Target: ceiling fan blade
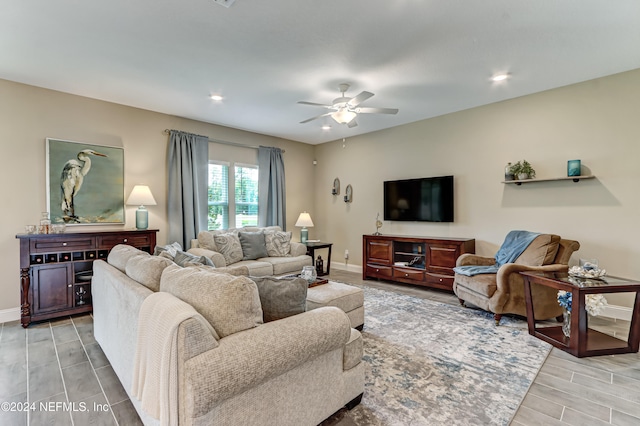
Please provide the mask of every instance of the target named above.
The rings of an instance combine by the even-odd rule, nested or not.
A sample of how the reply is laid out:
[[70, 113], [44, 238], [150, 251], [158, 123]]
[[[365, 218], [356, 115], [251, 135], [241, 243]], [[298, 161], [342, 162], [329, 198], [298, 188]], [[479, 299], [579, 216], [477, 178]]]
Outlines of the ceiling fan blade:
[[353, 119], [348, 123], [347, 122], [347, 127], [352, 128], [357, 126], [358, 125], [356, 120], [355, 118]]
[[364, 91], [359, 94], [350, 100], [348, 103], [352, 108], [355, 107], [366, 100], [374, 96], [374, 94], [370, 92]]
[[299, 104], [315, 106], [318, 106], [326, 108], [333, 108], [333, 105], [329, 105], [317, 103], [302, 101], [300, 101], [296, 102]]
[[309, 122], [332, 114], [332, 112], [327, 112], [329, 113], [322, 114], [305, 120], [300, 122], [300, 124], [304, 124]]
[[359, 113], [370, 113], [389, 114], [397, 114], [398, 110], [399, 109], [385, 108], [363, 107], [359, 107], [361, 108], [356, 108], [356, 112]]

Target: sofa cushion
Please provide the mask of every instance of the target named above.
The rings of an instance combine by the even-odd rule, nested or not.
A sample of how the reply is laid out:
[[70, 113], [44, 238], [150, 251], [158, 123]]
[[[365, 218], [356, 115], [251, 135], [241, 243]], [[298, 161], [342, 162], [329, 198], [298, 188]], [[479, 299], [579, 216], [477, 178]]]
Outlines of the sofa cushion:
[[290, 245], [292, 234], [291, 232], [273, 231], [266, 231], [265, 234], [265, 240], [268, 256], [273, 257], [280, 257], [289, 256], [291, 248]]
[[248, 276], [270, 276], [274, 275], [273, 268], [272, 264], [263, 260], [266, 259], [268, 258], [264, 258], [261, 260], [249, 260], [245, 261], [243, 260], [231, 266], [232, 267], [245, 267], [249, 271]]
[[161, 277], [160, 290], [168, 292], [193, 306], [212, 325], [219, 339], [229, 335], [255, 327], [263, 323], [263, 315], [257, 285], [247, 277], [216, 273], [214, 268], [196, 267], [182, 268], [177, 265], [172, 265], [164, 269]]
[[304, 266], [309, 266], [313, 264], [310, 256], [304, 255], [303, 256], [289, 257], [269, 257], [258, 259], [261, 262], [271, 263], [273, 272], [269, 275], [275, 275], [277, 276], [294, 273], [300, 273]]
[[292, 316], [306, 311], [306, 301], [308, 285], [305, 279], [294, 277], [285, 277], [281, 278], [271, 277], [252, 277], [248, 277], [256, 283], [258, 290], [263, 313], [264, 322], [268, 322]]
[[150, 256], [149, 253], [140, 250], [132, 246], [124, 244], [120, 244], [113, 247], [110, 251], [107, 258], [107, 262], [122, 272], [126, 274], [126, 265], [129, 260], [133, 257], [138, 256]]
[[460, 274], [455, 274], [455, 281], [458, 287], [463, 287], [486, 298], [491, 298], [497, 290], [497, 274], [480, 274], [473, 276], [468, 276]]
[[181, 251], [177, 251], [174, 257], [173, 261], [178, 265], [184, 267], [188, 266], [192, 264], [200, 264], [215, 267], [213, 261], [209, 258], [205, 256], [199, 256], [189, 253]]
[[171, 260], [163, 257], [155, 256], [134, 256], [126, 263], [125, 272], [129, 277], [155, 292], [159, 291], [161, 275], [165, 268], [173, 264]]
[[217, 251], [223, 255], [228, 266], [243, 259], [242, 247], [237, 234], [235, 233], [230, 233], [226, 234], [222, 234], [214, 235], [213, 237], [217, 247]]
[[559, 243], [561, 238], [557, 235], [547, 234], [541, 234], [533, 240], [524, 252], [518, 257], [514, 263], [532, 266], [539, 266], [553, 264], [555, 258], [558, 251]]
[[243, 254], [243, 260], [253, 260], [264, 257], [267, 257], [268, 255], [265, 243], [265, 234], [261, 231], [256, 232], [239, 232], [238, 236], [241, 246]]

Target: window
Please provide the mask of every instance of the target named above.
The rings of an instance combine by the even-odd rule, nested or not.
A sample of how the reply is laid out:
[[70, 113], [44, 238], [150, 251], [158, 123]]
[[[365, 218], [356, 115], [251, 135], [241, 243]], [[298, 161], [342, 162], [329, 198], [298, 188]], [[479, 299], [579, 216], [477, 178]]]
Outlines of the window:
[[229, 221], [229, 205], [228, 164], [220, 163], [209, 163], [208, 172], [208, 230], [228, 229]]
[[236, 165], [235, 168], [235, 227], [252, 226], [257, 226], [258, 222], [258, 169], [256, 166]]
[[[220, 162], [210, 162], [208, 172], [208, 230], [216, 230], [247, 226], [257, 226], [258, 222], [258, 167], [254, 165], [246, 165], [236, 164], [232, 166], [228, 163]], [[231, 216], [230, 212], [236, 213]], [[233, 197], [228, 196], [233, 193]]]

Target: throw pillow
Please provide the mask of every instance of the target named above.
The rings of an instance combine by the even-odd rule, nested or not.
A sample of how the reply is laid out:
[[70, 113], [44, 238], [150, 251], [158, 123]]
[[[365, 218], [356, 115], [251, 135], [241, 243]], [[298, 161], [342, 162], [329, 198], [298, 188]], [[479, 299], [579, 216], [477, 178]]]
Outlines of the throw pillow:
[[165, 268], [173, 264], [171, 260], [163, 257], [155, 256], [135, 256], [126, 263], [125, 272], [129, 277], [155, 292], [159, 291], [161, 274]]
[[268, 257], [268, 254], [265, 242], [265, 237], [264, 233], [259, 231], [260, 232], [239, 232], [239, 240], [242, 248], [243, 256], [243, 260], [254, 260], [259, 258]]
[[161, 277], [160, 290], [170, 293], [194, 307], [213, 327], [217, 335], [217, 339], [242, 331], [253, 328], [263, 323], [263, 317], [258, 290], [256, 284], [246, 276], [234, 276], [212, 272], [204, 268], [182, 268], [176, 265], [172, 265], [164, 269]]
[[269, 232], [265, 233], [265, 241], [267, 249], [268, 255], [271, 257], [284, 257], [290, 255], [291, 247], [291, 241], [292, 233], [288, 232], [278, 231], [280, 232]]
[[214, 235], [214, 240], [219, 252], [223, 255], [227, 266], [242, 260], [243, 256], [242, 248], [237, 233], [224, 234]]
[[153, 255], [158, 256], [165, 252], [165, 257], [172, 259], [176, 256], [177, 251], [182, 251], [182, 248], [179, 242], [174, 242], [174, 243], [163, 246], [156, 245]]
[[285, 277], [281, 278], [271, 277], [249, 277], [256, 283], [258, 290], [263, 313], [264, 322], [268, 322], [277, 320], [298, 314], [306, 311], [306, 303], [308, 284], [306, 280], [298, 277]]
[[197, 238], [199, 247], [202, 248], [214, 251], [218, 251], [214, 239], [214, 233], [207, 231], [199, 231]]
[[193, 254], [181, 251], [178, 251], [175, 255], [173, 261], [178, 265], [184, 267], [188, 266], [192, 264], [200, 264], [215, 267], [213, 261], [209, 258], [205, 256], [197, 256]]

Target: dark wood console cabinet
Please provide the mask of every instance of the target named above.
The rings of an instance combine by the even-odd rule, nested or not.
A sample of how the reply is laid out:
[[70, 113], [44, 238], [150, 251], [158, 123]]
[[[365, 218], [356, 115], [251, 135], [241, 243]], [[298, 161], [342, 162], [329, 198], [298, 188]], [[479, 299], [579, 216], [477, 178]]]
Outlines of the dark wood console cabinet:
[[363, 235], [363, 279], [373, 278], [438, 288], [452, 291], [454, 276], [452, 269], [455, 265], [458, 257], [465, 253], [475, 253], [475, 239], [398, 236], [394, 235]]
[[157, 230], [132, 230], [130, 231], [112, 231], [53, 234], [20, 234], [16, 236], [20, 241], [21, 324], [25, 328], [32, 322], [44, 320], [79, 313], [92, 311], [91, 294], [92, 262], [96, 259], [106, 259], [111, 249], [117, 244], [128, 244], [152, 254], [155, 247]]

